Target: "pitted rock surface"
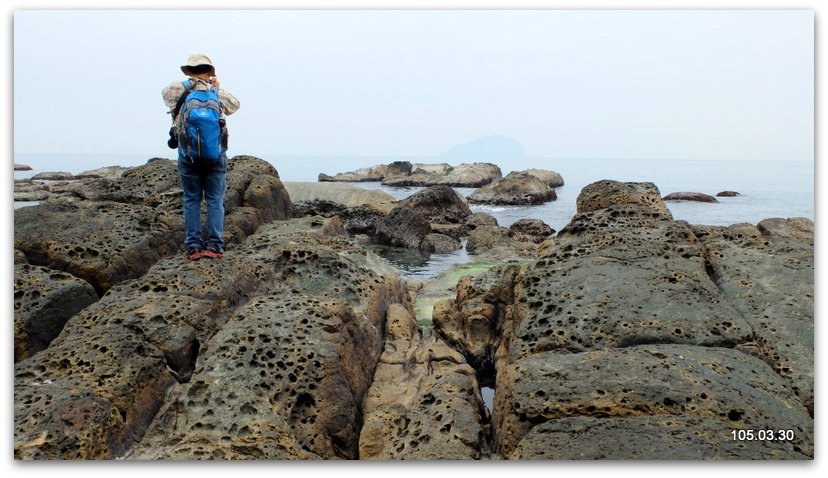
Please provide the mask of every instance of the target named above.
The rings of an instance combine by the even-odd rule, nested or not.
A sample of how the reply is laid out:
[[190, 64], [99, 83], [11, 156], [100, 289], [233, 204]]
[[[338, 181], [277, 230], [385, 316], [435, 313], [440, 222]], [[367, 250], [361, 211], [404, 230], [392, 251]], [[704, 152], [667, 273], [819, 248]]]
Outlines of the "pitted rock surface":
[[53, 339], [58, 336], [67, 320], [87, 306], [97, 301], [98, 297], [93, 287], [88, 283], [69, 274], [39, 266], [21, 264], [14, 267], [14, 361], [18, 362], [46, 348]]
[[706, 244], [711, 272], [722, 297], [736, 309], [752, 328], [758, 355], [789, 383], [792, 389], [802, 400], [813, 414], [814, 397], [814, 223], [810, 219], [797, 218], [793, 219], [769, 219], [759, 222], [756, 226], [744, 224], [727, 227], [693, 226], [694, 233]]
[[783, 443], [772, 443], [756, 440], [734, 440], [732, 432], [741, 430], [728, 421], [718, 419], [667, 415], [609, 417], [598, 420], [591, 417], [571, 417], [545, 422], [532, 428], [507, 458], [514, 460], [639, 460], [658, 458], [673, 460], [774, 460], [789, 459], [808, 460], [808, 456]]
[[[674, 416], [709, 420], [697, 437], [712, 454], [706, 458], [728, 453], [735, 448], [730, 431], [734, 429], [774, 430], [783, 429], [794, 430], [794, 441], [767, 442], [767, 455], [804, 459], [813, 454], [813, 424], [803, 405], [786, 387], [782, 379], [760, 360], [731, 349], [682, 345], [644, 345], [619, 349], [610, 349], [578, 354], [543, 353], [528, 355], [499, 371], [495, 402], [494, 420], [497, 427], [498, 449], [505, 457], [514, 453], [531, 430], [541, 424], [553, 429], [559, 421], [573, 417], [591, 417], [593, 423], [607, 423], [606, 418], [654, 416], [660, 418]], [[676, 436], [652, 452], [643, 446], [652, 438], [635, 433], [617, 442], [608, 440], [612, 433], [599, 439], [605, 454], [621, 459], [673, 458], [656, 454], [670, 449], [666, 445], [678, 445], [682, 453], [687, 453]], [[578, 459], [578, 450], [570, 444], [567, 449], [572, 455], [560, 457], [567, 459]], [[557, 448], [555, 441], [550, 441], [544, 448], [548, 454]], [[567, 436], [546, 434], [545, 438], [558, 438], [567, 443]], [[628, 454], [634, 448], [637, 454]]]
[[483, 405], [474, 372], [459, 353], [440, 340], [432, 338], [421, 339], [411, 313], [398, 307], [395, 328], [389, 323], [389, 332], [385, 348], [377, 366], [373, 382], [364, 402], [365, 418], [360, 437], [359, 455], [361, 459], [390, 460], [394, 459], [441, 460], [459, 460], [478, 459], [488, 455], [488, 414]]
[[249, 459], [356, 458], [360, 402], [368, 387], [376, 357], [371, 349], [377, 333], [368, 322], [358, 318], [348, 305], [320, 302], [311, 296], [286, 297], [279, 295], [258, 296], [240, 309], [206, 345], [199, 366], [190, 382], [177, 389], [171, 402], [161, 414], [147, 436], [130, 457], [134, 459], [212, 459], [245, 458]]
[[468, 363], [472, 365], [482, 386], [493, 386], [495, 378], [494, 361], [494, 352], [499, 345], [501, 333], [506, 317], [506, 307], [514, 303], [514, 283], [520, 271], [520, 266], [512, 265], [495, 267], [481, 274], [462, 276], [456, 284], [456, 298], [439, 300], [434, 304], [432, 318], [436, 334], [454, 348], [462, 353]]
[[645, 208], [624, 205], [612, 207], [575, 218], [557, 237], [545, 256], [521, 277], [516, 296], [514, 328], [504, 331], [511, 340], [508, 355], [513, 358], [551, 350], [574, 352], [649, 343], [683, 343], [711, 346], [730, 346], [751, 341], [753, 331], [738, 311], [728, 304], [707, 272], [707, 250], [686, 223], [653, 219]]
[[603, 180], [591, 184], [582, 189], [576, 200], [577, 213], [585, 213], [606, 208], [613, 205], [619, 206], [624, 205], [638, 205], [650, 210], [650, 212], [666, 219], [672, 219], [672, 216], [662, 200], [658, 188], [652, 183], [643, 183], [621, 182], [609, 180]]
[[154, 207], [159, 207], [163, 209], [180, 211], [181, 201], [181, 189], [179, 185], [177, 162], [172, 160], [151, 160], [145, 164], [125, 171], [120, 176], [114, 179], [103, 178], [84, 181], [76, 185], [75, 194], [82, 199], [93, 201], [110, 201]]
[[[224, 435], [203, 435], [205, 429], [191, 427], [192, 434], [151, 448], [154, 457], [224, 458], [291, 457], [355, 457], [358, 442], [359, 408], [382, 348], [386, 312], [394, 302], [411, 309], [402, 283], [390, 267], [367, 251], [347, 244], [341, 236], [320, 236], [321, 220], [310, 218], [272, 223], [221, 260], [189, 262], [178, 256], [160, 261], [141, 278], [117, 284], [98, 302], [71, 318], [60, 335], [46, 350], [15, 365], [15, 456], [20, 459], [69, 458], [113, 458], [133, 453], [155, 416], [167, 417], [180, 407], [176, 397], [215, 377], [216, 370], [236, 370], [239, 356], [269, 358], [268, 351], [283, 358], [267, 362], [272, 368], [291, 367], [280, 378], [270, 377], [264, 385], [284, 390], [284, 413], [266, 425], [236, 426], [235, 442], [229, 444]], [[246, 407], [244, 402], [209, 422], [213, 430], [228, 429], [261, 401]], [[316, 415], [307, 396], [290, 395], [297, 383], [319, 388], [311, 400], [325, 404], [326, 411], [310, 425], [307, 418]], [[202, 410], [225, 410], [220, 400], [233, 400], [233, 386], [212, 388]], [[284, 333], [308, 332], [307, 342], [287, 342], [268, 338], [274, 328]], [[236, 372], [236, 396], [247, 397], [257, 389]], [[172, 424], [159, 418], [152, 430], [163, 430], [163, 436], [178, 436]], [[314, 329], [305, 322], [316, 312], [331, 319]], [[255, 341], [272, 346], [259, 357], [251, 346]], [[255, 448], [248, 437], [266, 437], [268, 443]], [[259, 374], [258, 365], [245, 363], [243, 368]], [[298, 367], [312, 353], [320, 359]], [[250, 331], [258, 328], [267, 332], [262, 336]], [[344, 391], [351, 393], [351, 401], [344, 400]], [[147, 439], [158, 440], [154, 431]]]
[[258, 223], [262, 224], [275, 220], [284, 220], [292, 217], [292, 203], [289, 196], [280, 179], [276, 168], [268, 162], [252, 156], [241, 155], [231, 158], [228, 163], [227, 178], [227, 189], [225, 195], [225, 208], [230, 209], [239, 207], [246, 207], [253, 208], [257, 213]]
[[[488, 276], [459, 282], [455, 302], [438, 302], [434, 309], [435, 330], [464, 353], [481, 377], [496, 370], [494, 436], [498, 437], [498, 453], [505, 458], [582, 457], [645, 458], [702, 457], [812, 458], [813, 452], [813, 221], [773, 219], [750, 225], [723, 227], [695, 226], [672, 219], [654, 185], [603, 181], [585, 187], [578, 198], [578, 213], [554, 239], [543, 243], [540, 258], [505, 283]], [[778, 422], [796, 431], [796, 441], [774, 444], [761, 451], [752, 445], [738, 446], [728, 435], [733, 428], [778, 428]], [[693, 449], [675, 437], [654, 448], [650, 437], [622, 443], [617, 438], [636, 423], [632, 417], [660, 417], [668, 413], [671, 420], [654, 419], [645, 423], [655, 436], [692, 437]], [[656, 389], [694, 391], [694, 395], [651, 397], [651, 383], [662, 369], [668, 370]], [[674, 357], [656, 364], [624, 358], [654, 348], [671, 350], [654, 352], [657, 358]], [[711, 390], [724, 395], [713, 411], [696, 403], [711, 396]], [[640, 384], [618, 394], [610, 391], [628, 379], [634, 384], [640, 378]], [[585, 388], [575, 405], [567, 405], [565, 394]], [[580, 439], [602, 442], [603, 447], [576, 447]], [[703, 428], [673, 435], [679, 423]], [[694, 373], [700, 377], [689, 389], [685, 383]], [[557, 372], [548, 372], [550, 363], [561, 363]], [[718, 363], [705, 360], [706, 356], [719, 356]], [[629, 392], [648, 397], [632, 399]]]
[[[178, 379], [186, 379], [193, 367], [199, 345], [227, 319], [222, 317], [250, 292], [262, 277], [263, 270], [240, 257], [232, 261], [190, 262], [179, 256], [161, 261], [141, 278], [120, 284], [111, 290], [101, 299], [70, 319], [59, 336], [42, 352], [18, 363], [15, 368], [15, 456], [20, 459], [87, 459], [114, 458], [122, 455], [139, 440], [164, 400], [166, 392]], [[91, 402], [100, 413], [79, 422], [67, 423], [62, 417], [65, 410], [84, 409]], [[43, 433], [46, 440], [36, 446], [25, 446], [39, 439]]]
[[[15, 210], [15, 248], [25, 253], [30, 263], [65, 271], [90, 282], [100, 294], [120, 281], [140, 276], [158, 260], [181, 250], [183, 238], [183, 219], [181, 213], [181, 193], [176, 162], [159, 158], [139, 167], [127, 169], [118, 179], [97, 179], [80, 181], [71, 186], [74, 196], [45, 202], [37, 206]], [[265, 222], [290, 217], [292, 204], [273, 166], [259, 159], [247, 156], [239, 156], [230, 160], [227, 179], [225, 238], [231, 245], [241, 241]]]
[[36, 206], [15, 210], [15, 248], [21, 250], [27, 256], [29, 263], [65, 271], [92, 284], [99, 293], [103, 293], [115, 284], [124, 280], [142, 275], [158, 260], [179, 250], [177, 242], [183, 233], [183, 220], [180, 213], [160, 210], [137, 204], [129, 204], [107, 201], [84, 201], [78, 202], [48, 201]]

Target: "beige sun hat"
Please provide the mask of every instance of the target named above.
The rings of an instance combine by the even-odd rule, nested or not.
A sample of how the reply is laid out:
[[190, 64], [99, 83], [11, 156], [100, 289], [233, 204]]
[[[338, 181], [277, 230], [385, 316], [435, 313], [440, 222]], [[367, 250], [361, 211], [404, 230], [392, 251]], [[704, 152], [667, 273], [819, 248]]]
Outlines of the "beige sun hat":
[[189, 68], [197, 66], [202, 65], [209, 65], [211, 68], [211, 74], [215, 76], [215, 69], [209, 57], [204, 54], [194, 54], [189, 56], [186, 64], [181, 66], [181, 69], [184, 74], [190, 74]]

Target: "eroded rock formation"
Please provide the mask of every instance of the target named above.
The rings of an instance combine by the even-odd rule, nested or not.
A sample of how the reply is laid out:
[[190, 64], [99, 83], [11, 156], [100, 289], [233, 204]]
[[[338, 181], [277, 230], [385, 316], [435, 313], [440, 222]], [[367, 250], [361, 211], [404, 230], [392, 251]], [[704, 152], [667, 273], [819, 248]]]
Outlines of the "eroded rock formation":
[[268, 224], [236, 250], [226, 252], [225, 260], [189, 262], [178, 256], [162, 260], [140, 278], [117, 284], [100, 300], [69, 320], [60, 336], [46, 350], [18, 363], [15, 370], [15, 455], [19, 458], [113, 458], [127, 454], [133, 458], [193, 459], [198, 458], [357, 458], [362, 404], [384, 343], [385, 316], [392, 303], [411, 308], [397, 273], [369, 252], [349, 245], [343, 237], [318, 234], [323, 222], [310, 218]]
[[[557, 236], [541, 221], [522, 221], [503, 229], [489, 215], [467, 215], [463, 203], [437, 189], [398, 206], [385, 217], [388, 236], [412, 227], [406, 247], [445, 244], [471, 233], [469, 242], [497, 259], [470, 276], [460, 272], [450, 300], [447, 285], [404, 283], [392, 267], [348, 238], [343, 219], [312, 216], [276, 221], [290, 216], [290, 201], [271, 167], [250, 157], [237, 163], [228, 195], [228, 223], [237, 228], [224, 260], [188, 262], [179, 254], [156, 252], [175, 234], [176, 198], [163, 160], [127, 171], [122, 178], [86, 180], [98, 186], [32, 209], [54, 228], [71, 228], [90, 242], [123, 225], [115, 251], [156, 250], [155, 258], [147, 264], [118, 263], [116, 254], [94, 256], [76, 240], [63, 256], [50, 252], [58, 240], [37, 248], [18, 238], [16, 213], [16, 277], [15, 351], [24, 351], [15, 367], [14, 452], [17, 459], [486, 459], [809, 459], [814, 454], [813, 222], [805, 219], [773, 219], [728, 227], [694, 226], [673, 219], [654, 184], [601, 181], [585, 187], [577, 199], [577, 214]], [[790, 440], [735, 441], [734, 430], [790, 430]], [[480, 386], [496, 388], [492, 413], [483, 405]], [[56, 301], [76, 304], [76, 310], [53, 315]], [[416, 320], [433, 320], [433, 334], [423, 333]], [[108, 273], [69, 276], [71, 271], [90, 271], [93, 265]], [[422, 288], [416, 309], [407, 293]], [[33, 226], [42, 234], [64, 237], [44, 226]], [[399, 163], [393, 169], [408, 175], [415, 170]], [[48, 222], [63, 211], [68, 222]], [[164, 230], [160, 216], [172, 218]]]
[[[481, 377], [492, 377], [496, 388], [493, 430], [497, 453], [506, 458], [607, 459], [694, 458], [805, 458], [813, 456], [813, 222], [803, 219], [762, 221], [758, 226], [703, 227], [672, 220], [653, 184], [604, 181], [585, 187], [578, 199], [578, 213], [543, 251], [540, 259], [519, 272], [495, 269], [477, 278], [459, 282], [456, 300], [439, 302], [434, 309], [435, 330], [462, 351]], [[795, 438], [758, 445], [732, 439], [733, 429], [790, 429]]]

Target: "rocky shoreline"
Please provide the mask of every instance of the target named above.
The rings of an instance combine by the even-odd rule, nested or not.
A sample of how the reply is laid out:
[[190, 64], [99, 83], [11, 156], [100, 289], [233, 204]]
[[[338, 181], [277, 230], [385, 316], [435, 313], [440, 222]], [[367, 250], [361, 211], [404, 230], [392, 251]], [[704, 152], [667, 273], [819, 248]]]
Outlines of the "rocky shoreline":
[[[654, 184], [601, 181], [583, 188], [571, 223], [557, 233], [540, 221], [518, 221], [507, 229], [487, 214], [476, 213], [446, 184], [431, 185], [402, 201], [342, 184], [282, 183], [275, 168], [259, 158], [238, 155], [230, 163], [226, 201], [227, 254], [223, 260], [187, 262], [181, 254], [180, 190], [174, 161], [155, 160], [109, 177], [90, 177], [50, 186], [41, 205], [15, 210], [15, 350], [14, 451], [16, 459], [597, 459], [812, 459], [814, 455], [814, 269], [813, 222], [807, 219], [772, 219], [727, 227], [700, 226], [674, 220]], [[425, 282], [402, 279], [396, 270], [366, 247], [372, 243], [434, 252], [454, 249], [464, 243], [474, 261]], [[397, 178], [448, 173], [443, 166], [392, 165], [381, 171], [363, 171], [366, 178], [397, 171]], [[732, 439], [733, 430], [791, 430], [791, 439], [756, 442]], [[494, 409], [485, 408], [479, 387], [495, 388]], [[552, 190], [558, 178], [546, 177], [544, 185]]]

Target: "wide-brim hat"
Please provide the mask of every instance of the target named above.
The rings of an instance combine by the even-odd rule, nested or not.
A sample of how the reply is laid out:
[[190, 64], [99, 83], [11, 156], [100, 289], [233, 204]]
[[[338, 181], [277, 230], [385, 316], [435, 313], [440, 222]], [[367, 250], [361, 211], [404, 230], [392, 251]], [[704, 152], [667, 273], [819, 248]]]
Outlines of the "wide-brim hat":
[[209, 65], [211, 68], [211, 74], [215, 75], [215, 69], [209, 57], [203, 54], [194, 54], [189, 56], [186, 64], [181, 66], [181, 71], [185, 74], [190, 74], [190, 68], [193, 67], [203, 65]]

